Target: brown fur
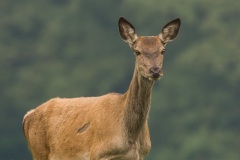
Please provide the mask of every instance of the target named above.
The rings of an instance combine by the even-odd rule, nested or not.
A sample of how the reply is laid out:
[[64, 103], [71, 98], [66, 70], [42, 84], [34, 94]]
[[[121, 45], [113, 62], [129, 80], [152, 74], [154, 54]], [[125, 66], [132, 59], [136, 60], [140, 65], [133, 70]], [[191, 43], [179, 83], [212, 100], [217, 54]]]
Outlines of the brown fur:
[[[152, 88], [155, 80], [161, 78], [162, 74], [161, 70], [162, 66], [163, 56], [162, 51], [166, 42], [161, 39], [161, 35], [150, 37], [137, 37], [135, 30], [129, 22], [120, 17], [119, 23], [120, 31], [122, 38], [126, 41], [135, 52], [141, 53], [136, 56], [136, 64], [132, 80], [130, 84], [129, 88], [125, 94], [110, 93], [99, 97], [84, 97], [68, 99], [62, 98], [54, 98], [41, 105], [35, 109], [30, 111], [24, 116], [23, 123], [23, 128], [26, 139], [34, 160], [124, 160], [143, 160], [150, 149], [151, 145], [147, 120], [150, 107]], [[152, 67], [155, 67], [154, 74], [151, 70]], [[176, 23], [169, 23], [172, 25]], [[169, 36], [165, 34], [164, 37]]]

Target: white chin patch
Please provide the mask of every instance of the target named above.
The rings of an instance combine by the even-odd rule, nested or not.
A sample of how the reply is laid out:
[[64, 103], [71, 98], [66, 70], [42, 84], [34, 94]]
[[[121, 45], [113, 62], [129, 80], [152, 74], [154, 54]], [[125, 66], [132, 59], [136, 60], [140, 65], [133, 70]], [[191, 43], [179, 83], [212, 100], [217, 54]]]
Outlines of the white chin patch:
[[162, 77], [156, 78], [148, 77], [149, 80], [152, 81], [158, 80]]

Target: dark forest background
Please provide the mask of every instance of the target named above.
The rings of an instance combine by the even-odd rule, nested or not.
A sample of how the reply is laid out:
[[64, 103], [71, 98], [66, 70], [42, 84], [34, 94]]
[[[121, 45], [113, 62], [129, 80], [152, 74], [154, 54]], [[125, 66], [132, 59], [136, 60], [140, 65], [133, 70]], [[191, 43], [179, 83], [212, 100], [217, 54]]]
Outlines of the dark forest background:
[[122, 93], [126, 91], [132, 76], [134, 64], [134, 56], [128, 45], [122, 41], [119, 35], [117, 23], [119, 17], [123, 16], [135, 25], [138, 35], [157, 35], [166, 23], [178, 17], [183, 21], [177, 39], [168, 44], [164, 64], [164, 77], [154, 85], [151, 110], [149, 120], [152, 143], [152, 149], [146, 160], [240, 160], [240, 52], [240, 15], [240, 0], [220, 0], [216, 1], [202, 0], [183, 0], [179, 1], [169, 0], [162, 1], [158, 0], [121, 0], [117, 1], [109, 0], [102, 1], [86, 0], [42, 0], [38, 1], [24, 0], [0, 0], [0, 160], [30, 160], [31, 158], [22, 130], [22, 118], [27, 111], [54, 97], [98, 96], [110, 92], [118, 92]]

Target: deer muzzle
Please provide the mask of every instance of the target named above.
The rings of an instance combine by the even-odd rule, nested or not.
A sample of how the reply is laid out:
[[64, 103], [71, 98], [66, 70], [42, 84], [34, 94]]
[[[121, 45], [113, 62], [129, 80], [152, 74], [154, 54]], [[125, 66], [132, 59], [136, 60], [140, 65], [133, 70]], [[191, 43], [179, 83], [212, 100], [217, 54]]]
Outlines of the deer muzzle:
[[163, 75], [162, 71], [160, 67], [151, 67], [149, 70], [149, 71], [151, 74], [151, 79], [156, 80], [162, 77]]

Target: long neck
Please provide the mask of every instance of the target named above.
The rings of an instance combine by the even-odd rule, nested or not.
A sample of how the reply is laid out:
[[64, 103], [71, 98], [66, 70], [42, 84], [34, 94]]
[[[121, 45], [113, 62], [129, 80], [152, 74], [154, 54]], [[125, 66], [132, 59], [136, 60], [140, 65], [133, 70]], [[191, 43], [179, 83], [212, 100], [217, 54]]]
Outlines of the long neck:
[[133, 77], [128, 90], [126, 93], [126, 105], [124, 117], [125, 124], [127, 132], [130, 137], [134, 138], [134, 136], [138, 135], [139, 131], [140, 131], [147, 120], [150, 107], [151, 97], [152, 87], [154, 82], [144, 77], [138, 72], [137, 67], [135, 67]]

